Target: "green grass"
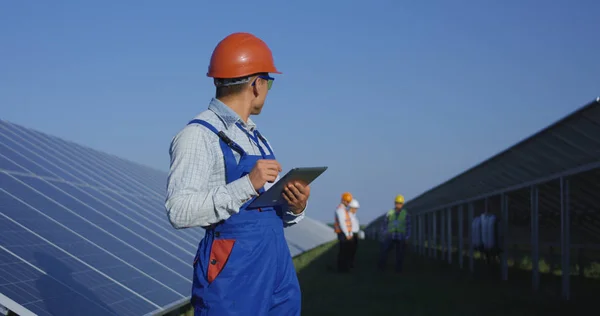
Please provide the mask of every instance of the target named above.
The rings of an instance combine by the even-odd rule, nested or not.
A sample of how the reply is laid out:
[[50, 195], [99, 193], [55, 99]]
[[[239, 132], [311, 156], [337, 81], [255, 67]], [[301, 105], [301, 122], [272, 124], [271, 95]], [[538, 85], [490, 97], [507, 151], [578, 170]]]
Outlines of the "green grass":
[[[393, 254], [389, 259], [389, 271], [379, 274], [375, 268], [379, 247], [377, 242], [365, 241], [360, 244], [357, 256], [357, 268], [349, 275], [341, 275], [328, 271], [327, 265], [335, 265], [337, 246], [329, 244], [315, 251], [304, 255], [310, 258], [296, 258], [302, 292], [303, 310], [302, 315], [342, 315], [346, 316], [359, 315], [465, 315], [504, 315], [517, 316], [578, 314], [591, 305], [561, 302], [558, 298], [560, 278], [549, 274], [541, 276], [541, 290], [536, 294], [532, 293], [530, 272], [519, 269], [510, 269], [508, 282], [499, 281], [499, 271], [477, 262], [475, 276], [466, 271], [467, 259], [464, 270], [457, 269], [457, 259], [452, 265], [414, 255], [408, 255], [405, 261], [405, 273], [399, 276], [392, 272]], [[578, 298], [580, 303], [588, 303], [599, 285], [590, 283], [587, 279], [585, 283], [573, 281], [572, 287], [579, 288], [581, 294]]]
[[[364, 230], [367, 226], [368, 225], [359, 225], [361, 230]], [[326, 224], [332, 228], [334, 227], [334, 223], [328, 223]]]
[[[335, 266], [338, 242], [334, 241], [320, 246], [293, 259], [302, 290], [302, 315], [315, 316], [350, 316], [405, 315], [416, 316], [433, 315], [437, 316], [502, 315], [518, 316], [583, 314], [585, 310], [594, 308], [595, 293], [600, 292], [600, 284], [595, 280], [572, 277], [573, 302], [562, 302], [558, 297], [560, 293], [560, 277], [549, 273], [540, 275], [540, 291], [534, 294], [531, 289], [531, 281], [530, 264], [518, 264], [509, 269], [509, 281], [500, 281], [498, 267], [488, 267], [479, 260], [475, 260], [475, 274], [468, 273], [468, 258], [464, 257], [464, 269], [458, 269], [458, 259], [455, 252], [452, 266], [441, 260], [433, 260], [409, 253], [405, 261], [405, 272], [400, 276], [393, 272], [393, 253], [390, 253], [388, 271], [380, 274], [375, 268], [380, 244], [373, 241], [361, 241], [357, 255], [357, 268], [349, 275], [340, 275], [330, 270], [327, 266]], [[188, 307], [180, 311], [187, 311], [186, 316], [194, 315]]]
[[[507, 263], [510, 268], [515, 268], [532, 271], [533, 266], [530, 245], [522, 245], [518, 249], [514, 247], [508, 250]], [[596, 279], [600, 280], [600, 264], [593, 259], [598, 257], [596, 253], [592, 253], [593, 257], [581, 261], [582, 269], [580, 269], [577, 257], [571, 254], [571, 258], [570, 275], [575, 276], [580, 276], [580, 272], [583, 272], [585, 278]], [[557, 276], [562, 275], [560, 253], [550, 254], [548, 250], [542, 248], [539, 253], [538, 268], [541, 273], [550, 273]], [[478, 251], [474, 251], [473, 256], [475, 260], [483, 260], [482, 254]], [[457, 260], [458, 250], [455, 246], [452, 249], [454, 260]], [[468, 260], [468, 251], [466, 248], [463, 252], [464, 260]], [[441, 246], [437, 246], [438, 251], [441, 252]]]
[[294, 265], [298, 274], [302, 270], [308, 267], [313, 262], [329, 252], [337, 245], [337, 241], [331, 241], [333, 242], [326, 243], [311, 250], [301, 255], [297, 256], [293, 258]]

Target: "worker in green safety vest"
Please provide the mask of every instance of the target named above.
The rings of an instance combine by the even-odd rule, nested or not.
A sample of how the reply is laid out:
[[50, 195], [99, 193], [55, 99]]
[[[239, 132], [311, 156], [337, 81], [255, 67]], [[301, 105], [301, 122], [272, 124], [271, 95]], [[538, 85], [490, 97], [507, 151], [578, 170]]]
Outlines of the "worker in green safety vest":
[[403, 260], [406, 247], [410, 237], [411, 225], [410, 215], [403, 206], [405, 201], [403, 195], [397, 195], [395, 199], [395, 208], [387, 212], [387, 213], [384, 217], [383, 223], [381, 228], [382, 244], [379, 262], [379, 269], [383, 271], [387, 262], [387, 258], [390, 251], [394, 245], [396, 249], [396, 260], [395, 269], [398, 273], [402, 272]]

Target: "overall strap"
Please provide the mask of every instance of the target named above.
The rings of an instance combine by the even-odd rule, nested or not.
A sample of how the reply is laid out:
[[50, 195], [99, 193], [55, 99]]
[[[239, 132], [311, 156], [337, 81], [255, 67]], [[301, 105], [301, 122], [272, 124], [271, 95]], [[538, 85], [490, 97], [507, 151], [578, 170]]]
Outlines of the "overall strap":
[[258, 137], [263, 143], [270, 153], [270, 154], [274, 156], [274, 153], [267, 141], [261, 134], [258, 130], [255, 130], [255, 133]]
[[188, 123], [188, 125], [195, 124], [199, 124], [204, 126], [210, 130], [217, 135], [220, 139], [222, 141], [229, 147], [239, 153], [241, 156], [246, 155], [246, 153], [243, 148], [236, 143], [232, 140], [222, 131], [218, 131], [214, 126], [207, 122], [203, 120], [198, 119], [194, 119]]
[[240, 154], [240, 158], [246, 155], [246, 152], [236, 143], [232, 140], [223, 132], [217, 130], [214, 126], [207, 122], [203, 120], [198, 119], [194, 119], [187, 124], [189, 125], [194, 124], [198, 124], [204, 126], [217, 135], [220, 139], [219, 143], [221, 148], [224, 159], [225, 172], [226, 178], [226, 184], [236, 180], [233, 175], [233, 173], [236, 169], [237, 163], [232, 150], [234, 150]]
[[[260, 144], [258, 135], [258, 131], [255, 129], [254, 133], [252, 134], [247, 130], [238, 122], [235, 122], [236, 126], [246, 134], [257, 146], [263, 158], [265, 158], [266, 154], [264, 150]], [[261, 139], [262, 141], [262, 136]]]

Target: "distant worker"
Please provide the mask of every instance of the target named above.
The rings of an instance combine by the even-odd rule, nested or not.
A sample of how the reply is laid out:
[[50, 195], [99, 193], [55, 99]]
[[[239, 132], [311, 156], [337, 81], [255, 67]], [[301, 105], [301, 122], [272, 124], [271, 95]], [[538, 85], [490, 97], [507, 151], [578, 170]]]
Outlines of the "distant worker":
[[396, 258], [395, 269], [397, 273], [402, 273], [403, 263], [406, 246], [409, 240], [411, 231], [411, 221], [410, 215], [403, 206], [405, 201], [403, 195], [397, 195], [395, 199], [395, 208], [391, 210], [384, 216], [384, 220], [381, 228], [382, 242], [379, 264], [379, 269], [383, 271], [385, 268], [387, 261], [388, 253], [394, 245], [396, 249]]
[[481, 217], [483, 214], [480, 216], [476, 216], [473, 220], [471, 226], [472, 224], [471, 231], [471, 242], [473, 246], [474, 251], [483, 251], [483, 237], [481, 229]]
[[281, 169], [268, 142], [258, 131], [250, 116], [260, 114], [274, 79], [268, 73], [279, 73], [275, 67], [271, 50], [260, 38], [248, 33], [234, 33], [221, 40], [212, 53], [207, 75], [212, 78], [217, 91], [207, 108], [191, 121], [173, 138], [170, 149], [171, 161], [167, 187], [166, 209], [169, 221], [174, 228], [202, 227], [207, 231], [199, 244], [193, 264], [193, 279], [191, 302], [196, 315], [301, 315], [301, 294], [298, 279], [284, 234], [284, 228], [299, 222], [303, 218], [310, 191], [310, 186], [295, 182], [286, 185], [283, 195], [287, 203], [285, 207], [250, 208], [249, 204], [270, 185], [279, 179]]
[[487, 264], [492, 264], [502, 252], [502, 250], [500, 246], [502, 241], [502, 237], [500, 233], [499, 225], [501, 221], [497, 216], [489, 212], [485, 211], [477, 218], [480, 218], [479, 224], [480, 228], [481, 240], [481, 245], [480, 250], [485, 257]]
[[351, 246], [348, 261], [349, 259], [349, 267], [354, 269], [355, 263], [355, 256], [357, 251], [360, 228], [360, 224], [358, 219], [356, 215], [357, 211], [360, 206], [359, 202], [355, 198], [348, 204], [349, 211], [349, 215], [351, 219], [352, 225], [352, 242]]
[[349, 271], [349, 261], [352, 244], [352, 222], [348, 206], [353, 201], [352, 193], [346, 192], [342, 194], [341, 201], [335, 212], [334, 221], [334, 230], [338, 237], [339, 249], [337, 261], [337, 266], [338, 272], [344, 273]]

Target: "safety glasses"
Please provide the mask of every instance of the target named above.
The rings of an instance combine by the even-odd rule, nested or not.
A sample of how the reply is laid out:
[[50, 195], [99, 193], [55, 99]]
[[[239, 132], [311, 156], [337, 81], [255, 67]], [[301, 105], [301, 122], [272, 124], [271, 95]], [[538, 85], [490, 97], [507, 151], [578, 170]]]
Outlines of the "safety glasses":
[[[273, 84], [273, 81], [276, 79], [267, 75], [260, 75], [256, 77], [265, 80], [267, 80], [267, 84], [268, 90], [270, 90]], [[256, 81], [256, 79], [252, 84], [252, 86], [254, 86]]]

